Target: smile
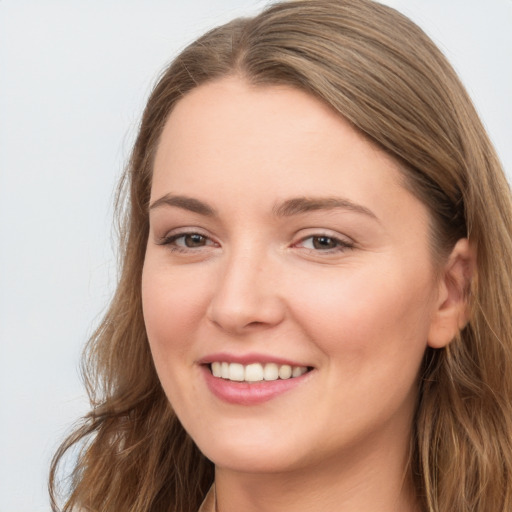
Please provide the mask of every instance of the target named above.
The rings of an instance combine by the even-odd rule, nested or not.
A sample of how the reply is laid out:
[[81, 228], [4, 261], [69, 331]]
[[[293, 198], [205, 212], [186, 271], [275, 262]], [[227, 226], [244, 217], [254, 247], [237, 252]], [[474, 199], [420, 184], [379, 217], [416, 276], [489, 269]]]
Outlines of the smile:
[[210, 370], [213, 376], [231, 381], [240, 382], [255, 382], [285, 380], [300, 377], [309, 371], [308, 367], [303, 366], [279, 365], [275, 363], [268, 363], [264, 364], [258, 363], [253, 363], [245, 365], [239, 363], [217, 362], [210, 363]]

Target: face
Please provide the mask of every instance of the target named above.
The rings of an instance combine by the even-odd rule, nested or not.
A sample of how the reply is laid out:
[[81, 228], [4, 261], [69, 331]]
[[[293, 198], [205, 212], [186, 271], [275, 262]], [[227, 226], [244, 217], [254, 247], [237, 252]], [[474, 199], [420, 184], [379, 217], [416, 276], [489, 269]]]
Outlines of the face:
[[233, 77], [196, 88], [177, 104], [165, 127], [155, 159], [150, 212], [150, 229], [142, 281], [144, 316], [151, 350], [162, 386], [183, 425], [205, 455], [219, 467], [240, 471], [283, 471], [318, 466], [320, 461], [346, 461], [406, 447], [417, 393], [417, 378], [439, 292], [428, 244], [429, 220], [425, 206], [402, 186], [398, 164], [354, 131], [349, 124], [312, 96], [286, 86], [252, 87]]

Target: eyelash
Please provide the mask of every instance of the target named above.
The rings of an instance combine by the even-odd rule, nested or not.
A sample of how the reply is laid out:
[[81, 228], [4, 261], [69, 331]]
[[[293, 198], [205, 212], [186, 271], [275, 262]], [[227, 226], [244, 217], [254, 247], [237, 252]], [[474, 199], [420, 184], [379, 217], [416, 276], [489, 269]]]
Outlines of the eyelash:
[[[311, 239], [313, 247], [311, 248], [305, 247], [303, 248], [313, 253], [323, 253], [330, 254], [342, 252], [354, 248], [354, 243], [332, 236], [324, 234], [318, 234], [314, 235], [310, 235], [301, 239], [299, 243], [294, 246], [303, 245], [304, 247], [304, 242]], [[328, 241], [336, 245], [333, 247], [329, 247], [325, 249], [319, 249], [318, 247], [314, 247], [315, 241], [316, 239], [318, 241], [322, 239]]]
[[[186, 253], [209, 246], [213, 246], [217, 245], [212, 239], [202, 233], [190, 231], [192, 232], [183, 232], [163, 237], [158, 243], [158, 245], [162, 245], [169, 246], [169, 249], [173, 252], [177, 252]], [[189, 247], [178, 245], [175, 242], [181, 238], [194, 237], [194, 236], [199, 237], [206, 242], [205, 244], [194, 247]]]
[[[183, 232], [163, 237], [157, 244], [168, 246], [172, 252], [186, 253], [211, 246], [217, 246], [219, 245], [206, 235], [199, 232]], [[332, 254], [346, 251], [355, 248], [353, 243], [336, 237], [325, 234], [315, 234], [303, 238], [292, 247], [301, 247], [311, 253], [317, 253]], [[200, 237], [204, 244], [191, 247], [175, 243], [183, 237], [184, 241], [187, 237], [195, 237]], [[321, 241], [323, 240], [335, 247], [320, 248], [315, 246], [315, 241]], [[313, 247], [305, 247], [305, 242], [311, 239]]]

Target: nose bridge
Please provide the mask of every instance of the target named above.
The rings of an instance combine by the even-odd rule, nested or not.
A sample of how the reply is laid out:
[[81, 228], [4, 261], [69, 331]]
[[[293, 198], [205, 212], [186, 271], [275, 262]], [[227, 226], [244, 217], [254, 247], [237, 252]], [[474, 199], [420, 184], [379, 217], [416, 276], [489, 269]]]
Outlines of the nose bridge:
[[241, 332], [249, 328], [271, 326], [280, 322], [283, 316], [283, 305], [276, 287], [276, 269], [267, 249], [258, 247], [255, 243], [248, 242], [239, 244], [226, 254], [223, 258], [215, 289], [209, 307], [209, 316], [211, 320], [225, 330], [233, 332]]

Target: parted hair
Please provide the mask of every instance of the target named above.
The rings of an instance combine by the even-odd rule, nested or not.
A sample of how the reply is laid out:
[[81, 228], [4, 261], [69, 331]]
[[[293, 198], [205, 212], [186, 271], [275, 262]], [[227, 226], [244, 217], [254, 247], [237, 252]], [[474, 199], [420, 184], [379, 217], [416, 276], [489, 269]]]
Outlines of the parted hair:
[[[310, 93], [349, 121], [353, 127], [400, 162], [404, 185], [427, 206], [431, 217], [431, 244], [433, 257], [441, 262], [459, 238], [468, 237], [476, 254], [477, 268], [468, 291], [470, 322], [446, 348], [426, 350], [420, 377], [416, 409], [410, 442], [410, 471], [423, 512], [510, 512], [512, 508], [512, 209], [510, 190], [498, 159], [468, 95], [446, 58], [418, 26], [395, 10], [369, 0], [298, 0], [274, 3], [256, 17], [239, 19], [212, 30], [188, 46], [163, 72], [147, 102], [133, 151], [120, 185], [117, 204], [120, 222], [120, 271], [118, 285], [106, 315], [88, 343], [83, 359], [83, 373], [92, 408], [57, 450], [50, 471], [50, 491], [53, 510], [76, 511], [196, 512], [213, 480], [213, 464], [202, 455], [179, 422], [160, 385], [149, 350], [141, 303], [141, 277], [148, 234], [148, 210], [154, 157], [163, 126], [178, 101], [197, 86], [229, 76], [237, 76], [254, 86], [288, 85]], [[73, 469], [65, 479], [61, 472], [70, 453]]]

